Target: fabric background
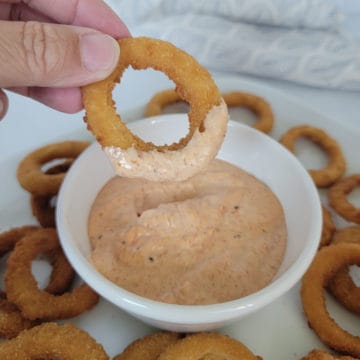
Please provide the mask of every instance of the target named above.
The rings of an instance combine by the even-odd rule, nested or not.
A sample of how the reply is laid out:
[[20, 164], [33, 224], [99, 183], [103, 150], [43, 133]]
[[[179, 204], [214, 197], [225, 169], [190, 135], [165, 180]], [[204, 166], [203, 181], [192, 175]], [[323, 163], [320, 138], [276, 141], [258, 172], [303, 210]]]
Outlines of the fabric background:
[[214, 70], [248, 74], [291, 81], [318, 87], [334, 88], [352, 90], [360, 90], [360, 39], [347, 29], [347, 14], [339, 2], [324, 0], [191, 0], [107, 0], [125, 22], [134, 36], [145, 35], [170, 41], [195, 56], [204, 66]]

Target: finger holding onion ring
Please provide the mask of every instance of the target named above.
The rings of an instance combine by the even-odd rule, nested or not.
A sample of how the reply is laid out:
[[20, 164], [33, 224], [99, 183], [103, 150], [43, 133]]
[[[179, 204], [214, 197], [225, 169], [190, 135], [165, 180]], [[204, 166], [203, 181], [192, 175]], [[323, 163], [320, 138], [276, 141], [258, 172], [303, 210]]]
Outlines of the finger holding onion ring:
[[[228, 116], [227, 108], [216, 85], [208, 71], [201, 66], [193, 57], [165, 41], [143, 37], [127, 38], [119, 40], [121, 55], [118, 65], [113, 73], [102, 81], [82, 87], [83, 101], [86, 112], [85, 121], [108, 156], [119, 175], [130, 177], [143, 177], [154, 181], [175, 180], [179, 181], [190, 177], [199, 171], [215, 157], [223, 141], [226, 132]], [[120, 82], [123, 72], [130, 66], [136, 70], [151, 68], [164, 72], [176, 85], [176, 91], [184, 101], [190, 105], [189, 118], [189, 133], [176, 143], [158, 146], [150, 142], [146, 142], [131, 132], [116, 112], [111, 95], [112, 90], [116, 83]]]

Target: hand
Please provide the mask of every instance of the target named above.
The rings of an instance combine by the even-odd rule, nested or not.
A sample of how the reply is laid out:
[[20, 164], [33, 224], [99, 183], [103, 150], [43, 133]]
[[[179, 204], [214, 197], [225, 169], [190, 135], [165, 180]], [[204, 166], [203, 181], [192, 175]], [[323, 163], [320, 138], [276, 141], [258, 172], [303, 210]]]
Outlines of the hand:
[[[130, 36], [129, 31], [115, 13], [101, 0], [0, 0], [0, 87], [30, 97], [58, 110], [71, 113], [81, 110], [82, 106], [80, 86], [103, 79], [112, 72], [118, 60], [120, 50], [115, 38]], [[6, 114], [7, 102], [6, 94], [0, 89], [0, 119]]]

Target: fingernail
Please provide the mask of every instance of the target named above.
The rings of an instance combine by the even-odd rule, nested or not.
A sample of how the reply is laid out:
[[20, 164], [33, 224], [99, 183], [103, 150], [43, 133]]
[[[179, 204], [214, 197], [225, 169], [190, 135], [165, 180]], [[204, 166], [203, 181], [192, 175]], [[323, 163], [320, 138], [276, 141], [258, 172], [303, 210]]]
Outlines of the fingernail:
[[80, 41], [80, 46], [81, 58], [83, 65], [88, 71], [93, 72], [110, 72], [114, 68], [118, 61], [120, 50], [118, 43], [115, 39], [108, 35], [96, 33], [91, 33], [82, 35]]

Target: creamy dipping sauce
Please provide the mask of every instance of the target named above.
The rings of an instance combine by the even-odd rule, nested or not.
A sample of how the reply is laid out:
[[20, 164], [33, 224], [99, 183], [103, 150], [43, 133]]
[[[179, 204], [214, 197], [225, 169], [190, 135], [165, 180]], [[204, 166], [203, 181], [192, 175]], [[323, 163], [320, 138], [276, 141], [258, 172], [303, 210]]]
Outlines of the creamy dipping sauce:
[[143, 178], [154, 181], [179, 181], [184, 180], [192, 176], [205, 167], [217, 154], [224, 140], [229, 116], [225, 102], [222, 100], [220, 104], [212, 108], [204, 119], [204, 125], [205, 131], [201, 132], [197, 129], [186, 146], [176, 151], [168, 151], [160, 152], [156, 150], [150, 151], [140, 151], [133, 147], [125, 150], [117, 147], [105, 147], [104, 151], [118, 175], [133, 178]]
[[106, 277], [123, 288], [142, 296], [164, 302], [182, 304], [212, 304], [236, 299], [257, 291], [271, 282], [281, 264], [286, 246], [287, 232], [283, 210], [277, 198], [266, 185], [241, 169], [221, 160], [213, 160], [205, 169], [189, 179], [181, 182], [156, 182], [140, 179], [130, 179], [117, 176], [109, 181], [98, 194], [90, 212], [88, 228], [92, 249], [91, 260], [99, 271]]

